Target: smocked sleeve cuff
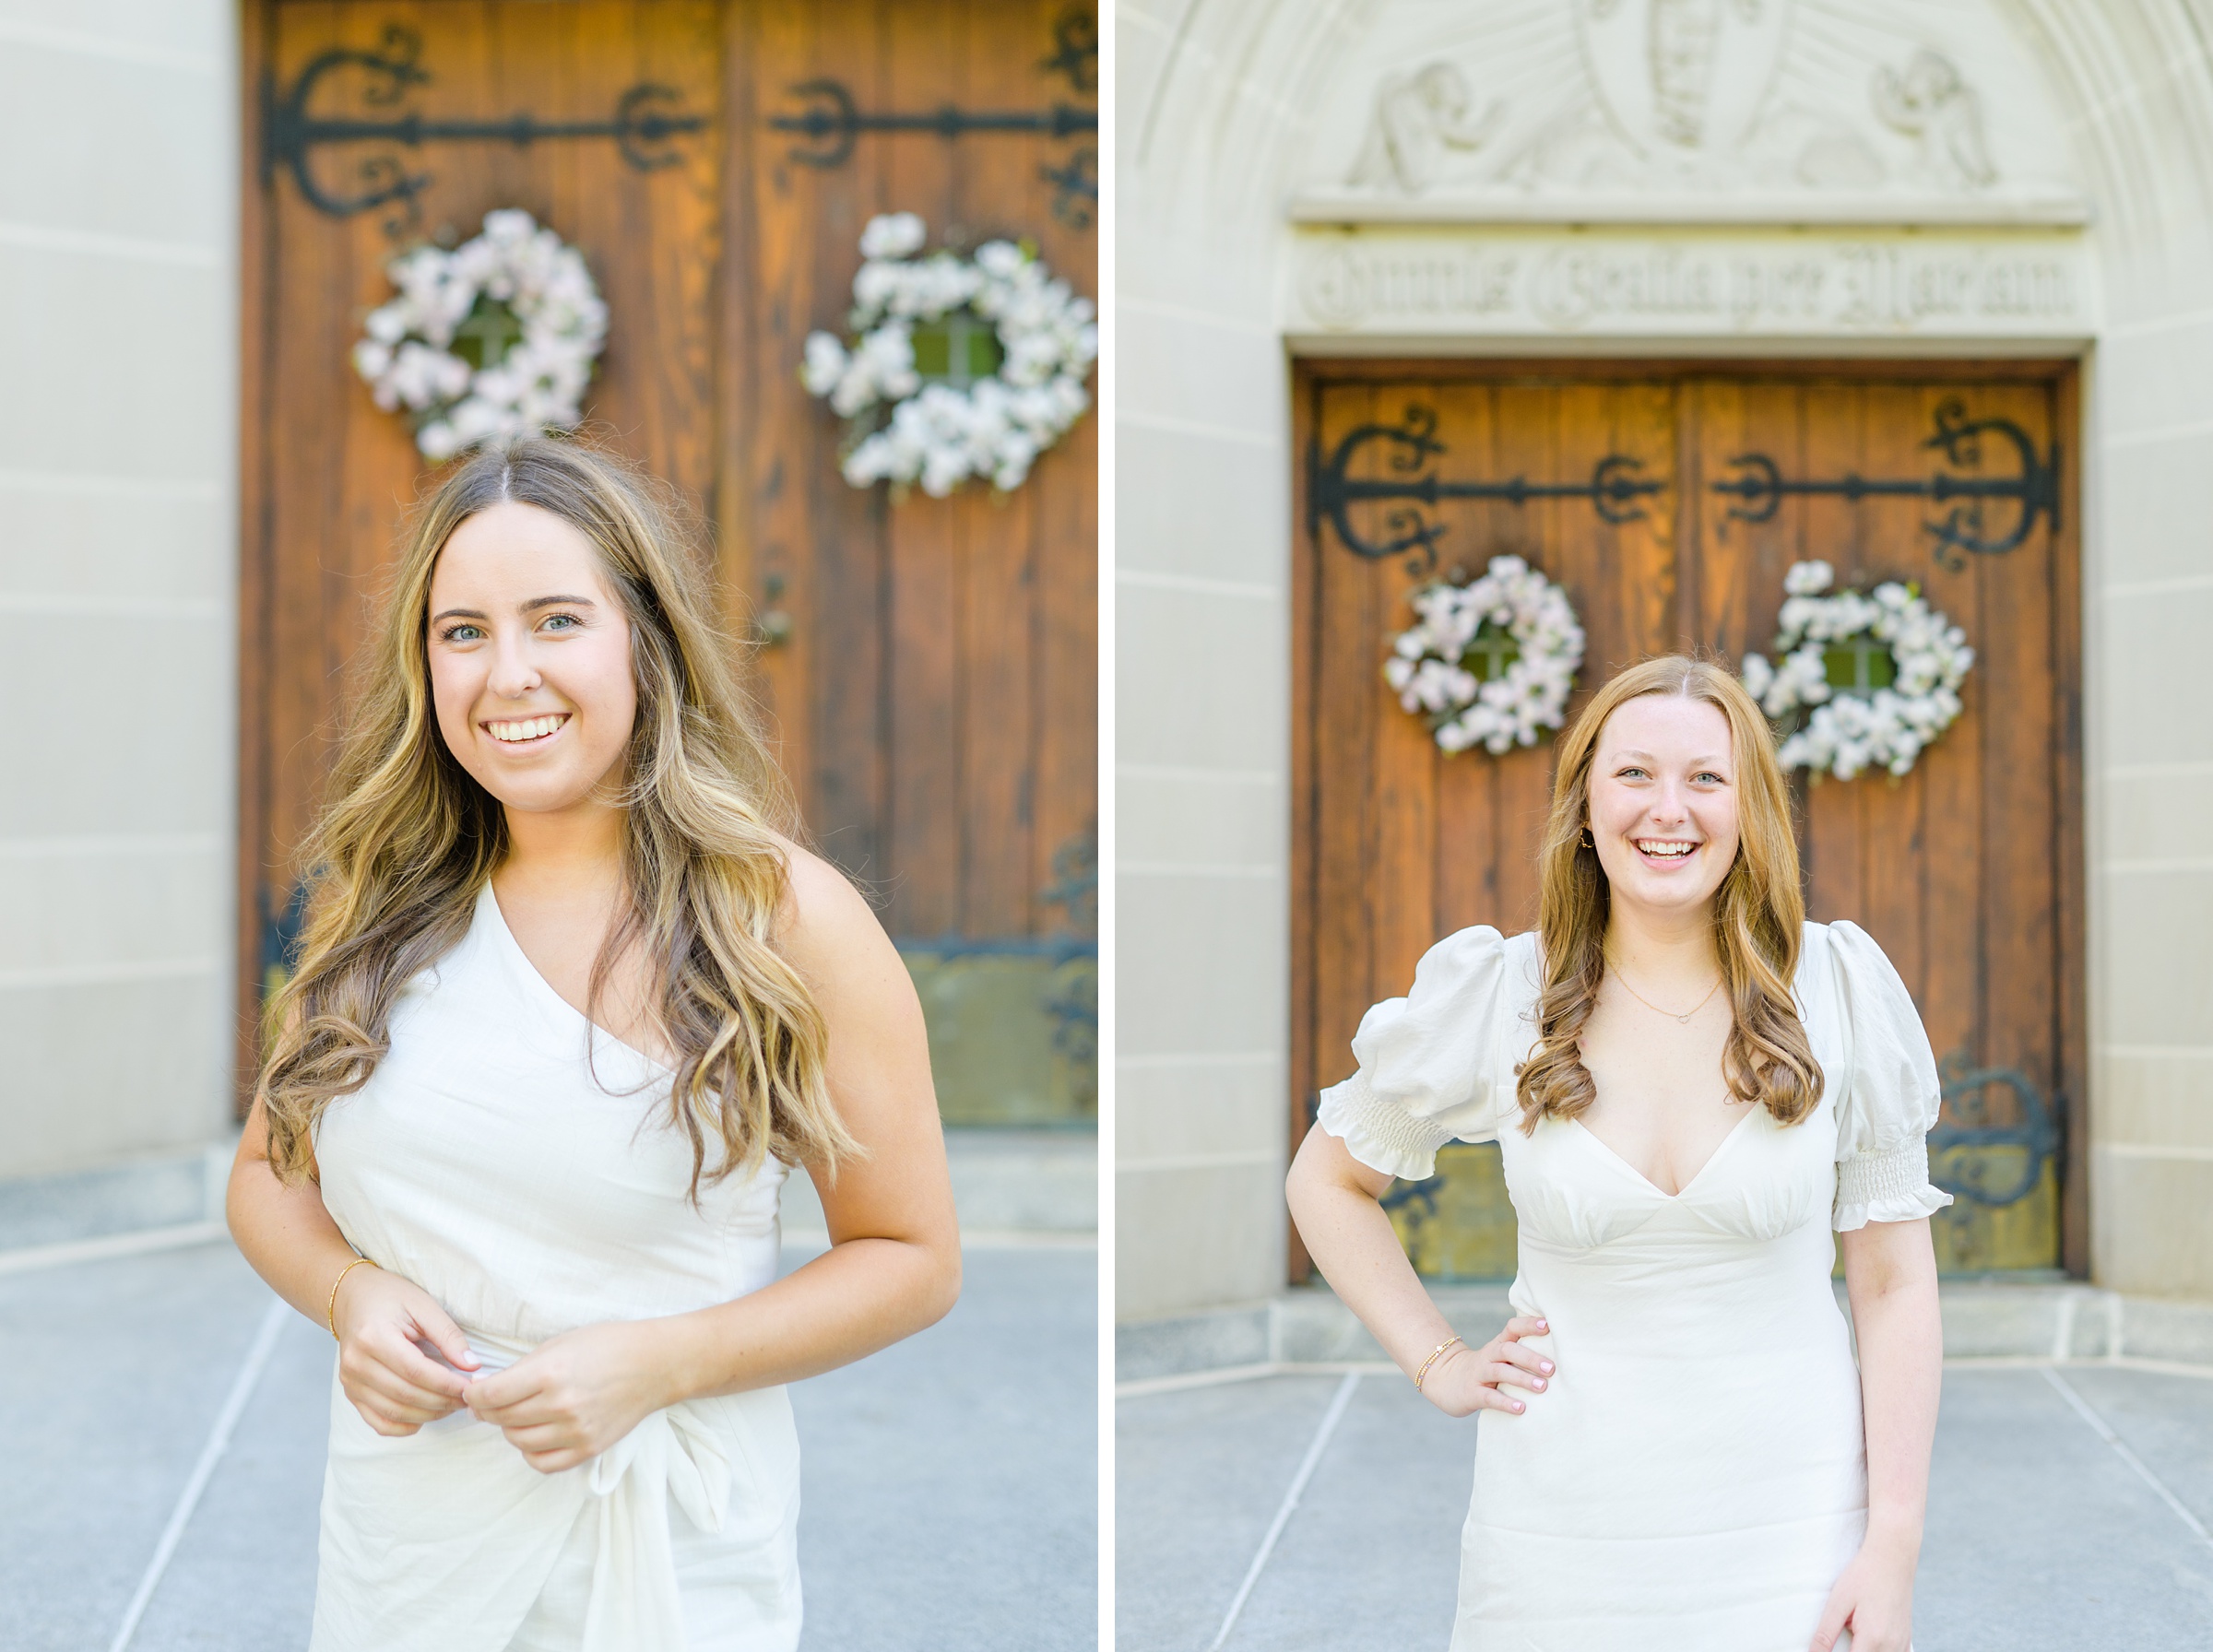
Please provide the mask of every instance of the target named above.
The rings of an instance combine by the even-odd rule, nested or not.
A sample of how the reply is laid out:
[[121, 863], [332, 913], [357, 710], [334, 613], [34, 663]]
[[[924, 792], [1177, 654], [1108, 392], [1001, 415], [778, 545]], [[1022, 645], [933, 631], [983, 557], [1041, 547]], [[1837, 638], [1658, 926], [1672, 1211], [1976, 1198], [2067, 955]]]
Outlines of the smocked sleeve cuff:
[[1952, 1202], [1951, 1197], [1934, 1186], [1929, 1177], [1925, 1140], [1916, 1136], [1888, 1150], [1852, 1157], [1838, 1163], [1838, 1188], [1832, 1225], [1837, 1233], [1854, 1231], [1870, 1222], [1906, 1221], [1926, 1217]]
[[1318, 1121], [1320, 1127], [1341, 1139], [1353, 1158], [1371, 1169], [1402, 1179], [1422, 1180], [1433, 1175], [1436, 1150], [1453, 1138], [1449, 1130], [1441, 1133], [1431, 1122], [1414, 1117], [1403, 1104], [1375, 1096], [1363, 1072], [1321, 1092]]

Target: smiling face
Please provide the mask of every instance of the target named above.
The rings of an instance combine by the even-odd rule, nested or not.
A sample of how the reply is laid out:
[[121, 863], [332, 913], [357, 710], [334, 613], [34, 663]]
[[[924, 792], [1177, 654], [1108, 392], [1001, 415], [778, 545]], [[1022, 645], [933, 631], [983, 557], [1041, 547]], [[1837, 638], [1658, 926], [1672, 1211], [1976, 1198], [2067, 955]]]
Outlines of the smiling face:
[[629, 749], [636, 710], [629, 622], [587, 538], [562, 517], [533, 505], [503, 501], [468, 518], [455, 530], [439, 554], [430, 587], [427, 647], [438, 726], [456, 759], [490, 794], [512, 810], [548, 814], [587, 805]]
[[1675, 694], [1648, 694], [1626, 701], [1610, 714], [1598, 738], [1589, 775], [1589, 828], [1615, 899], [1658, 913], [1677, 913], [1702, 907], [1710, 901], [1736, 857], [1740, 842], [1735, 769], [1730, 726], [1721, 709], [1706, 702]]

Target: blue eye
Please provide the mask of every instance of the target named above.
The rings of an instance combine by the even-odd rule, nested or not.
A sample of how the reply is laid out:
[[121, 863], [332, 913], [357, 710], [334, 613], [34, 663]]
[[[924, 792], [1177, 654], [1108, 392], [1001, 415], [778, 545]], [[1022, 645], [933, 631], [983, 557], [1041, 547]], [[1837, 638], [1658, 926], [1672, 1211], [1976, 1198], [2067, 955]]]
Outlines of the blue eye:
[[441, 634], [441, 640], [448, 643], [471, 642], [481, 639], [483, 634], [480, 629], [471, 624], [462, 623], [450, 627]]
[[575, 616], [567, 614], [556, 614], [549, 618], [544, 623], [547, 630], [558, 627], [563, 629], [574, 629], [580, 623]]

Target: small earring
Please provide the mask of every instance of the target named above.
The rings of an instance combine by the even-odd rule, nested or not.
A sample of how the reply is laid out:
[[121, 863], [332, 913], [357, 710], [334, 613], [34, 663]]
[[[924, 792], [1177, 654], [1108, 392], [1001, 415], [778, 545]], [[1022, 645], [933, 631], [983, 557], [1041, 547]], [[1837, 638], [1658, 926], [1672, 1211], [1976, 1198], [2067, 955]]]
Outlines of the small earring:
[[1581, 832], [1580, 847], [1594, 849], [1595, 845], [1594, 842], [1587, 826]]

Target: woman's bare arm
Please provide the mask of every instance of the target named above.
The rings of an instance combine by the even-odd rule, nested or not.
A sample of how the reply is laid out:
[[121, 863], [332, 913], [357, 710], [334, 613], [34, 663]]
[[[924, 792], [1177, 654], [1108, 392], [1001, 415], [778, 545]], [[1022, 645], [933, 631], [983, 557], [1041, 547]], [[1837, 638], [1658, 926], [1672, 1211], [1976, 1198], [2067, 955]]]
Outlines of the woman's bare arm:
[[848, 1363], [933, 1324], [952, 1308], [961, 1283], [959, 1236], [920, 1009], [905, 966], [863, 899], [832, 867], [792, 849], [792, 903], [780, 941], [786, 955], [808, 981], [830, 1033], [826, 1083], [842, 1122], [868, 1154], [841, 1163], [834, 1177], [814, 1174], [833, 1245], [827, 1253], [766, 1287], [725, 1304], [674, 1316], [592, 1326], [554, 1338], [508, 1370], [470, 1384], [467, 1402], [481, 1419], [499, 1424], [533, 1467], [554, 1473], [605, 1450], [651, 1411], [689, 1398], [734, 1393], [786, 1383]]
[[289, 1188], [279, 1181], [269, 1163], [266, 1119], [257, 1100], [246, 1121], [228, 1183], [226, 1214], [234, 1242], [258, 1274], [285, 1301], [318, 1326], [325, 1326], [329, 1290], [356, 1255], [324, 1205], [319, 1188], [312, 1178]]
[[[1325, 1279], [1410, 1378], [1454, 1332], [1422, 1285], [1379, 1201], [1394, 1179], [1355, 1160], [1340, 1139], [1317, 1126], [1308, 1130], [1287, 1178], [1286, 1196], [1300, 1236]], [[1500, 1391], [1501, 1381], [1541, 1393], [1554, 1369], [1550, 1361], [1519, 1345], [1519, 1338], [1544, 1333], [1540, 1320], [1517, 1318], [1491, 1344], [1463, 1351], [1457, 1348], [1433, 1364], [1422, 1386], [1425, 1395], [1452, 1416], [1485, 1408], [1519, 1412], [1527, 1402]]]
[[1928, 1477], [1941, 1385], [1942, 1335], [1936, 1271], [1928, 1221], [1870, 1223], [1840, 1236], [1859, 1357], [1865, 1418], [1870, 1530], [1886, 1529], [1918, 1548], [1924, 1518]]
[[1912, 1584], [1922, 1540], [1931, 1456], [1941, 1386], [1942, 1335], [1935, 1267], [1928, 1221], [1874, 1222], [1840, 1235], [1860, 1365], [1869, 1492], [1868, 1527], [1862, 1550], [1833, 1588], [1812, 1645], [1816, 1652], [1828, 1652], [1845, 1626], [1852, 1627], [1853, 1652], [1906, 1652], [1911, 1641]]
[[776, 1282], [737, 1301], [669, 1321], [677, 1382], [685, 1394], [726, 1393], [793, 1380], [850, 1363], [930, 1326], [953, 1307], [962, 1280], [959, 1235], [922, 1015], [907, 968], [863, 899], [842, 875], [815, 857], [795, 850], [791, 871], [796, 917], [782, 938], [786, 955], [808, 980], [829, 1031], [828, 1088], [841, 1120], [868, 1155], [840, 1163], [834, 1177], [812, 1172], [833, 1243], [830, 1250]]

